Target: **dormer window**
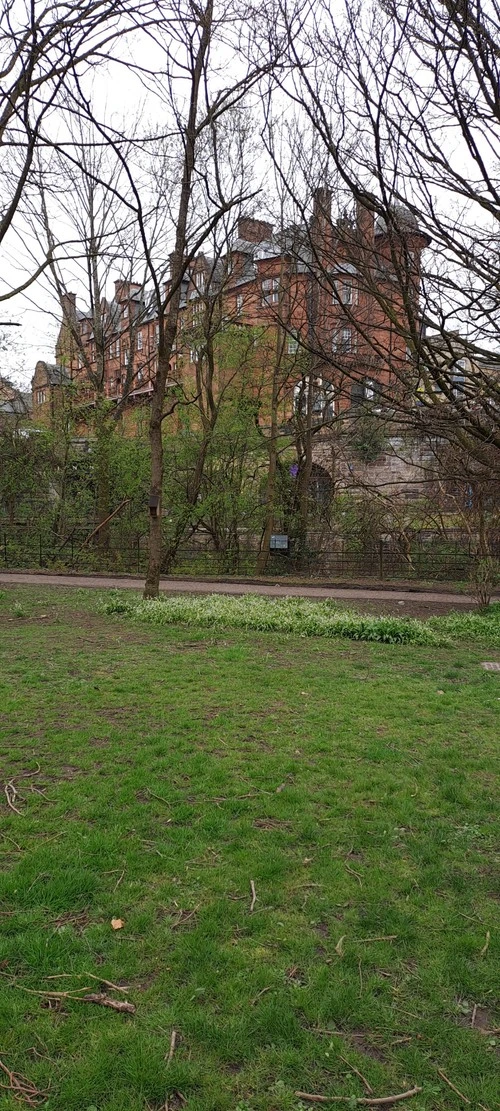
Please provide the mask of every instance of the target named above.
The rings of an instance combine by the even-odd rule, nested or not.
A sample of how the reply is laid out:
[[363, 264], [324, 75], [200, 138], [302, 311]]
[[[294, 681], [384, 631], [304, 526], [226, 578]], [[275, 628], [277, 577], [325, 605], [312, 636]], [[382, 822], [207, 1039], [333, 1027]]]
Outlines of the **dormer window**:
[[129, 315], [129, 310], [128, 305], [124, 305], [122, 311], [123, 320], [124, 319], [128, 319]]

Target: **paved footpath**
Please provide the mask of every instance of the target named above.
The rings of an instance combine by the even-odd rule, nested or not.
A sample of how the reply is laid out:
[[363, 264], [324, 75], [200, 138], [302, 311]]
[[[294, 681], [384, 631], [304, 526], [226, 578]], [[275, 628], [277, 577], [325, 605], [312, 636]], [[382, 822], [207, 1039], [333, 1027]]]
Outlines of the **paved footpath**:
[[[353, 588], [317, 586], [297, 586], [276, 584], [194, 580], [162, 577], [160, 585], [163, 593], [221, 594], [234, 595], [256, 594], [274, 597], [284, 597], [289, 596], [315, 599], [364, 600], [374, 602], [409, 602], [425, 604], [441, 603], [451, 607], [472, 604], [474, 600], [470, 595], [460, 594], [390, 589]], [[49, 586], [108, 589], [112, 588], [142, 590], [145, 578], [84, 575], [41, 574], [16, 572], [0, 574], [0, 583]]]

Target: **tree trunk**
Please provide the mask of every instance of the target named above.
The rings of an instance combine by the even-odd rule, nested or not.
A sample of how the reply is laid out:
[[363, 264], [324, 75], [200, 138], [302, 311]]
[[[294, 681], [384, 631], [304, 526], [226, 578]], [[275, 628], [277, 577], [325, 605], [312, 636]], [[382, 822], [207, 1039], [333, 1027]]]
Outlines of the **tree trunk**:
[[[101, 398], [97, 399], [95, 430], [96, 434], [96, 499], [97, 521], [98, 525], [106, 521], [110, 512], [110, 442], [112, 433], [101, 406]], [[109, 548], [110, 533], [109, 524], [105, 524], [99, 531], [97, 535], [99, 549], [106, 552]]]
[[161, 501], [163, 472], [162, 412], [163, 408], [164, 390], [159, 392], [157, 388], [153, 395], [149, 434], [150, 440], [151, 462], [151, 479], [150, 492], [152, 498], [158, 498], [158, 505], [154, 510], [150, 507], [149, 550], [149, 559], [144, 591], [144, 598], [158, 598], [161, 566], [162, 544], [162, 505]]

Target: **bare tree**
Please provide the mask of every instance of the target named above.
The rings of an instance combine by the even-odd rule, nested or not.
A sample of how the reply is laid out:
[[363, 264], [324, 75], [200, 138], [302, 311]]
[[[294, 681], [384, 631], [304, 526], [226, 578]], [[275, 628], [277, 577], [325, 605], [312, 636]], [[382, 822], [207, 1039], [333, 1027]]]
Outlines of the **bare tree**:
[[[82, 82], [88, 86], [88, 74], [104, 62], [118, 40], [131, 33], [136, 34], [141, 22], [147, 27], [156, 16], [154, 0], [131, 4], [126, 0], [89, 0], [84, 4], [70, 0], [62, 6], [49, 7], [38, 0], [2, 1], [0, 16], [0, 141], [3, 153], [0, 175], [0, 243], [5, 251], [9, 233], [22, 232], [20, 206], [24, 196], [36, 183], [36, 152], [62, 149], [70, 161], [78, 160], [79, 154], [61, 125], [64, 115], [86, 113], [89, 96], [82, 91]], [[0, 293], [0, 300], [6, 300], [30, 286], [48, 265], [52, 256], [51, 252], [38, 258], [22, 279]], [[11, 253], [19, 250], [19, 239], [11, 248]]]
[[[72, 132], [72, 147], [80, 153], [74, 165], [61, 153], [53, 154], [49, 168], [39, 164], [37, 202], [31, 206], [30, 224], [35, 244], [41, 244], [50, 262], [44, 278], [55, 298], [58, 312], [62, 317], [56, 349], [57, 362], [72, 383], [72, 406], [74, 420], [86, 426], [93, 436], [95, 465], [97, 534], [100, 546], [106, 546], [109, 538], [110, 454], [112, 438], [138, 380], [139, 373], [135, 356], [136, 340], [147, 313], [144, 289], [144, 265], [137, 253], [135, 212], [127, 207], [127, 185], [121, 163], [110, 148], [93, 144], [91, 131], [78, 121]], [[110, 303], [107, 294], [111, 276], [121, 275], [117, 283], [118, 297]], [[84, 308], [77, 307], [74, 287], [84, 298]], [[65, 240], [56, 246], [61, 227]]]
[[[336, 196], [336, 253], [350, 260], [356, 272], [357, 306], [343, 304], [344, 317], [357, 331], [359, 352], [383, 365], [381, 403], [402, 425], [449, 439], [486, 466], [500, 468], [500, 389], [498, 335], [500, 301], [498, 266], [500, 195], [497, 152], [500, 126], [500, 55], [496, 36], [500, 11], [496, 0], [489, 4], [430, 1], [344, 4], [343, 15], [325, 2], [315, 6], [298, 30], [284, 0], [280, 16], [288, 33], [288, 52], [294, 64], [294, 79], [280, 82], [280, 95], [295, 104], [297, 162], [310, 192], [321, 174]], [[334, 296], [336, 259], [316, 253], [315, 265], [322, 286]], [[362, 376], [361, 357], [340, 367], [326, 335], [322, 357], [354, 382]], [[289, 195], [299, 213], [304, 212], [305, 190], [290, 182]], [[353, 202], [366, 217], [365, 228], [372, 231], [361, 244], [359, 220], [352, 220]], [[368, 312], [364, 322], [358, 309], [362, 301]]]

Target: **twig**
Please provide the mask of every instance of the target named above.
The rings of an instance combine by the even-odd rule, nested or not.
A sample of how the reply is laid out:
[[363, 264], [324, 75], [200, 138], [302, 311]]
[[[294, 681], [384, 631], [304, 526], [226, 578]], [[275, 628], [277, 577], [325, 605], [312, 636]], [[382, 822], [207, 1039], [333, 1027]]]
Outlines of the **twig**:
[[16, 850], [20, 852], [24, 851], [21, 846], [19, 846], [17, 842], [14, 839], [2, 832], [2, 837], [10, 842], [15, 846]]
[[193, 909], [193, 910], [184, 915], [184, 913], [181, 909], [180, 915], [171, 925], [172, 930], [177, 928], [178, 926], [183, 925], [195, 915], [199, 908], [200, 904], [197, 904]]
[[135, 1013], [136, 1009], [135, 1005], [127, 1001], [121, 1000], [117, 1001], [112, 999], [104, 993], [93, 993], [89, 992], [84, 995], [74, 993], [88, 990], [80, 988], [65, 992], [51, 991], [43, 991], [22, 987], [21, 990], [31, 994], [55, 1000], [65, 1000], [79, 1002], [85, 1002], [97, 1004], [108, 1007], [117, 1011], [129, 1013]]
[[[75, 976], [85, 978], [89, 978], [113, 990], [124, 993], [130, 990], [129, 987], [119, 986], [100, 976], [88, 973], [61, 973], [43, 977], [47, 980], [50, 980], [64, 978], [71, 978]], [[83, 989], [74, 989], [78, 991]]]
[[366, 1090], [369, 1094], [373, 1094], [373, 1089], [367, 1080], [359, 1070], [353, 1065], [341, 1054], [339, 1054], [340, 1059], [346, 1063], [351, 1070], [357, 1075], [362, 1082]]
[[174, 1055], [176, 1044], [177, 1033], [175, 1029], [173, 1029], [171, 1034], [170, 1043], [168, 1054], [163, 1058], [166, 1060], [167, 1068], [171, 1063]]
[[149, 796], [160, 801], [165, 804], [165, 805], [170, 806], [171, 804], [168, 800], [163, 797], [156, 794], [148, 787], [146, 789]]
[[449, 1079], [444, 1073], [441, 1069], [438, 1069], [438, 1074], [445, 1083], [467, 1104], [470, 1104], [471, 1102]]
[[271, 986], [267, 986], [262, 989], [257, 994], [251, 1001], [249, 1005], [254, 1006], [260, 997], [264, 994], [272, 990], [273, 990]]
[[35, 771], [16, 774], [13, 778], [30, 778], [39, 774], [42, 768], [37, 760], [37, 768]]
[[381, 935], [377, 936], [365, 938], [353, 939], [358, 943], [369, 943], [383, 941], [391, 941], [397, 939], [398, 935]]
[[256, 890], [254, 881], [252, 878], [250, 881], [250, 886], [251, 890], [252, 898], [249, 910], [249, 913], [252, 913], [254, 909], [257, 898]]
[[358, 962], [358, 967], [360, 984], [359, 995], [358, 997], [361, 998], [362, 997], [363, 989], [362, 965], [361, 960], [360, 959]]
[[122, 881], [124, 877], [125, 873], [125, 869], [124, 869], [116, 882], [114, 887], [113, 888], [113, 893], [115, 892]]
[[10, 782], [4, 785], [4, 792], [6, 797], [7, 803], [10, 809], [20, 816], [22, 816], [22, 812], [14, 805], [14, 801], [17, 796], [17, 792], [14, 783]]
[[352, 869], [344, 862], [347, 871], [356, 878], [360, 886], [361, 888], [362, 886], [362, 881], [361, 877], [356, 871]]
[[0, 1088], [11, 1092], [14, 1098], [25, 1103], [30, 1107], [34, 1108], [38, 1106], [38, 1101], [46, 1099], [48, 1093], [41, 1091], [35, 1087], [31, 1081], [24, 1077], [9, 1070], [5, 1064], [0, 1059], [0, 1070], [8, 1077], [9, 1085], [0, 1084]]
[[475, 1002], [473, 1009], [471, 1020], [471, 1028], [473, 1028], [475, 1024], [475, 1022], [477, 1011], [477, 1005]]
[[[422, 1091], [422, 1087], [415, 1087], [408, 1091], [390, 1096], [374, 1098], [364, 1097], [360, 1097], [355, 1100], [356, 1105], [375, 1106], [389, 1105], [412, 1097]], [[319, 1103], [344, 1102], [351, 1103], [353, 1097], [349, 1096], [325, 1096], [315, 1095], [297, 1090], [294, 1095], [298, 1098], [308, 1102]]]
[[42, 796], [46, 801], [50, 802], [54, 802], [55, 800], [50, 799], [46, 794], [44, 789], [37, 788], [33, 783], [30, 786], [31, 791], [36, 793]]
[[479, 954], [481, 957], [485, 955], [489, 947], [490, 939], [490, 931], [488, 930], [487, 929], [485, 943]]
[[115, 1001], [103, 993], [92, 993], [81, 997], [78, 1001], [93, 1003], [107, 1007], [120, 1012], [133, 1014], [137, 1011], [135, 1005], [127, 1001], [123, 1000]]

